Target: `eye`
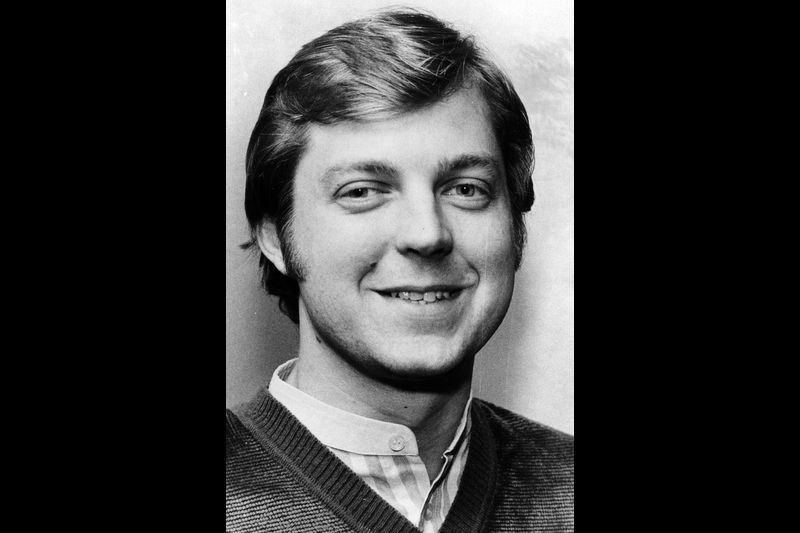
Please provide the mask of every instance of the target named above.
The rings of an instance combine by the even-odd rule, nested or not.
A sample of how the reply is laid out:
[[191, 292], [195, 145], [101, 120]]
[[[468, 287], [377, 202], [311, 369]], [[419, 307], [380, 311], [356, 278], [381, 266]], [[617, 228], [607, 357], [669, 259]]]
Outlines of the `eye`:
[[475, 185], [467, 184], [462, 184], [464, 185], [459, 185], [454, 188], [455, 194], [460, 196], [471, 197], [475, 195], [477, 189]]
[[360, 188], [351, 189], [343, 193], [341, 196], [351, 198], [358, 199], [362, 199], [367, 197], [371, 194], [376, 194], [377, 190], [366, 187], [358, 187]]
[[376, 182], [366, 182], [362, 181], [345, 185], [340, 188], [334, 195], [334, 201], [349, 211], [354, 212], [362, 212], [380, 206], [386, 199], [390, 191], [388, 187], [384, 184]]
[[465, 181], [462, 179], [448, 185], [441, 194], [457, 205], [471, 209], [483, 208], [489, 204], [493, 197], [490, 186], [484, 182], [479, 180], [473, 180]]

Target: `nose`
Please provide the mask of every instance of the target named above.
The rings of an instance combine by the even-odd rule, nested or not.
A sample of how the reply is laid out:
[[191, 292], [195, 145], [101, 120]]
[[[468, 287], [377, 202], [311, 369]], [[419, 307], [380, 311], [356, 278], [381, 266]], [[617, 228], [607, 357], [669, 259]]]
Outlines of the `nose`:
[[433, 193], [429, 193], [410, 198], [405, 203], [403, 216], [400, 221], [396, 243], [399, 252], [404, 255], [414, 255], [422, 257], [433, 257], [446, 256], [451, 252], [453, 245], [453, 238], [447, 221]]

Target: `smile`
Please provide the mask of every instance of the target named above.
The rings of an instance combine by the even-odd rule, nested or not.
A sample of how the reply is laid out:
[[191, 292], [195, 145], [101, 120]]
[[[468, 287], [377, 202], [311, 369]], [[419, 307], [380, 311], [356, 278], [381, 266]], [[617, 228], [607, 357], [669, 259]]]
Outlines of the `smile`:
[[436, 303], [441, 301], [454, 299], [461, 291], [461, 289], [442, 291], [444, 290], [419, 291], [402, 291], [380, 292], [384, 296], [407, 301], [409, 303], [419, 305], [427, 305]]

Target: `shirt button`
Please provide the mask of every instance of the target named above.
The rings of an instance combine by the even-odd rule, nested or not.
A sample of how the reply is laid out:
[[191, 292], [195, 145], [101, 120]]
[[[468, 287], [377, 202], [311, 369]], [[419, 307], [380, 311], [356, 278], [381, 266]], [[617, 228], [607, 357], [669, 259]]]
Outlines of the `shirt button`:
[[401, 436], [395, 436], [390, 439], [389, 444], [390, 447], [393, 451], [398, 452], [404, 449], [406, 444], [405, 439]]

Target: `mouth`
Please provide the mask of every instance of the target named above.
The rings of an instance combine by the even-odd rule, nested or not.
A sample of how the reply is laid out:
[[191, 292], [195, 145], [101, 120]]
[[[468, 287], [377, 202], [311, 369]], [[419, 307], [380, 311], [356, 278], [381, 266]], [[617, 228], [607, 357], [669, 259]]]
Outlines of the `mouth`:
[[457, 298], [463, 289], [450, 288], [445, 290], [407, 290], [385, 291], [375, 291], [385, 297], [397, 299], [405, 301], [411, 304], [420, 305], [428, 305]]

